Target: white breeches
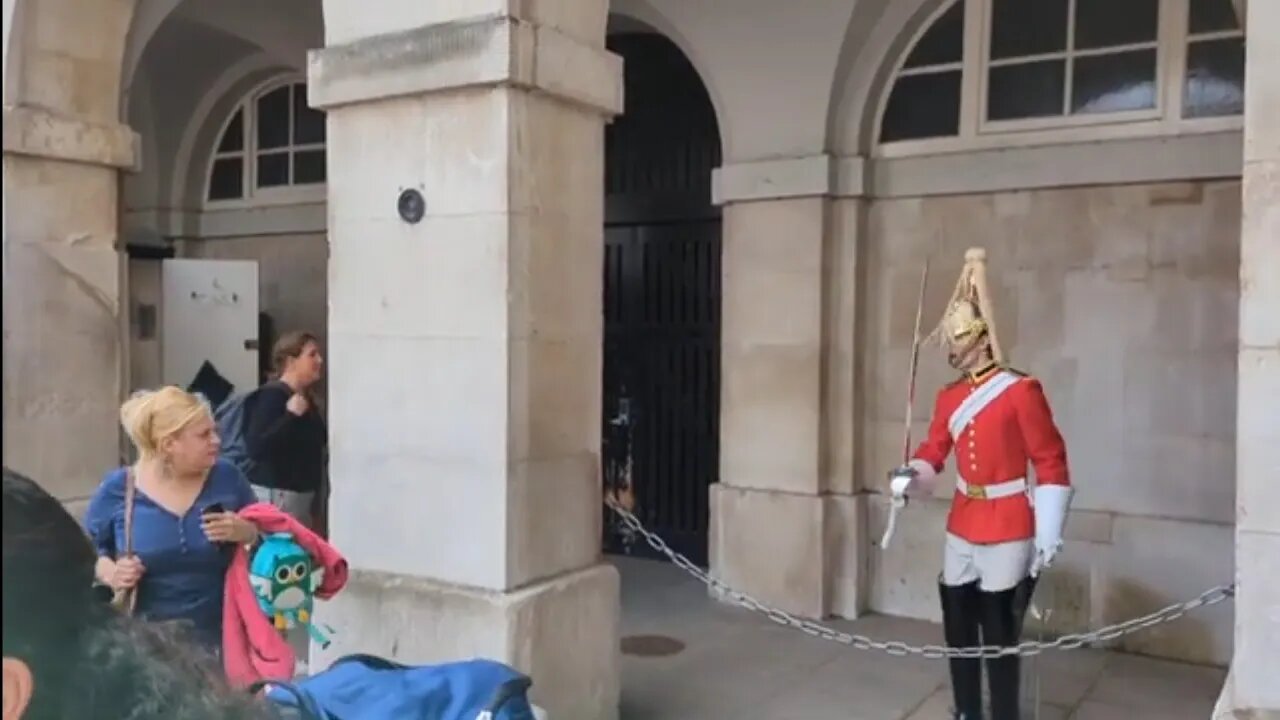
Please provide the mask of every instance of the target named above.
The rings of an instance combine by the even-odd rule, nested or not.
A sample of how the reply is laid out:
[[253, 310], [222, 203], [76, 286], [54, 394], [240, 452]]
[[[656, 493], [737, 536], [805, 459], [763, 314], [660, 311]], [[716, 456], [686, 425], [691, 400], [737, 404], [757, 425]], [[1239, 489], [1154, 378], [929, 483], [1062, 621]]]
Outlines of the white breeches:
[[949, 586], [958, 586], [978, 581], [980, 590], [987, 592], [996, 592], [1010, 589], [1019, 583], [1029, 572], [1034, 550], [1034, 541], [1030, 539], [984, 545], [971, 543], [947, 532], [943, 563], [942, 584]]

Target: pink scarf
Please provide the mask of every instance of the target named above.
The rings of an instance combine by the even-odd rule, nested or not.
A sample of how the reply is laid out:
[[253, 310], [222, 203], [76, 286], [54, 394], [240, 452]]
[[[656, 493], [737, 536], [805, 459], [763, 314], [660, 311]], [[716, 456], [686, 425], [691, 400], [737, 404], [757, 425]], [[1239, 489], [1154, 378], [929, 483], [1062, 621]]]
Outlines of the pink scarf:
[[[237, 547], [225, 580], [223, 623], [223, 661], [228, 680], [234, 687], [246, 687], [260, 680], [288, 681], [294, 678], [296, 666], [296, 657], [290, 645], [259, 606], [249, 580], [249, 557], [243, 545]], [[257, 502], [240, 510], [239, 516], [255, 524], [262, 534], [289, 532], [324, 570], [322, 584], [315, 594], [318, 599], [329, 599], [345, 586], [348, 578], [348, 563], [335, 548], [292, 517], [270, 504]]]

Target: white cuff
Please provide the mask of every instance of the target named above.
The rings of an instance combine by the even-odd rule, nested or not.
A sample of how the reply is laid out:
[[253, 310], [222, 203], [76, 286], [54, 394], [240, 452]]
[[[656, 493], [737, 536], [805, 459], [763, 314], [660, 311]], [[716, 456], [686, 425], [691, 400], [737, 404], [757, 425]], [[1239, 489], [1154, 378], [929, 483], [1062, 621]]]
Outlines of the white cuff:
[[1061, 543], [1068, 509], [1073, 493], [1072, 486], [1051, 484], [1052, 485], [1036, 485], [1033, 501], [1035, 521], [1035, 544], [1038, 549], [1056, 549]]
[[938, 474], [931, 463], [918, 458], [908, 461], [907, 466], [916, 471], [917, 475], [915, 484], [921, 494], [932, 494]]

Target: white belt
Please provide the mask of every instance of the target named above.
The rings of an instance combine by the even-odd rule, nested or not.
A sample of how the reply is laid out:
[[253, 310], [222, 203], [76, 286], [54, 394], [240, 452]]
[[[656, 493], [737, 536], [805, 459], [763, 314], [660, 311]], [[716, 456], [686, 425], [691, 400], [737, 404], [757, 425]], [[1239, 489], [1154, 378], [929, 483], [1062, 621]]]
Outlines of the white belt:
[[1028, 484], [1024, 477], [1000, 483], [988, 485], [977, 485], [968, 483], [962, 478], [957, 478], [957, 492], [971, 499], [997, 499], [1027, 492]]

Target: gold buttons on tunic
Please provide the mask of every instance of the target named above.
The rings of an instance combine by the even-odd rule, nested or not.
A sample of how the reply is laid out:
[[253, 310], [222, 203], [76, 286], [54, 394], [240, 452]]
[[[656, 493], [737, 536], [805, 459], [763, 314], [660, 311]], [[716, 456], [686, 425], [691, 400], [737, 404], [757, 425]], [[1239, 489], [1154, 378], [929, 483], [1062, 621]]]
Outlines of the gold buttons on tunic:
[[974, 428], [970, 424], [968, 433], [969, 437], [969, 451], [971, 462], [971, 470], [977, 470], [976, 453], [976, 440]]

